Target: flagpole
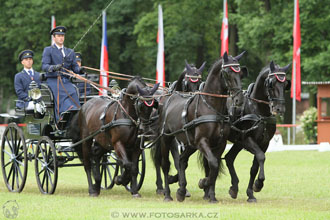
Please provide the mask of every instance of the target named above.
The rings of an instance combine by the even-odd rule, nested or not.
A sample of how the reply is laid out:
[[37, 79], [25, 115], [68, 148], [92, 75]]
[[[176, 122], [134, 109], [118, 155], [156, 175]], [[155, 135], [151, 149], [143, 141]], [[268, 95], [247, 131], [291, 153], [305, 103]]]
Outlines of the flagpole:
[[[293, 95], [292, 112], [292, 125], [294, 125], [296, 124], [296, 62], [294, 58], [293, 63], [293, 77], [292, 82], [293, 80], [293, 87], [292, 85], [293, 91]], [[293, 130], [292, 135], [293, 135], [292, 140], [292, 144], [295, 144], [295, 138], [296, 130], [295, 126], [293, 126], [292, 129]]]

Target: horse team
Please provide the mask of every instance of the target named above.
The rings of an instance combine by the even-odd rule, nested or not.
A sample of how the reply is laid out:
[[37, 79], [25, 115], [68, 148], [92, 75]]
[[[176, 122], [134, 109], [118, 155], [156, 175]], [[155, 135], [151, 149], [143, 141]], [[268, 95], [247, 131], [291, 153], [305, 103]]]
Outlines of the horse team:
[[[138, 160], [141, 153], [139, 133], [148, 134], [144, 140], [152, 142], [152, 157], [157, 171], [157, 192], [165, 195], [164, 201], [172, 201], [170, 184], [179, 181], [179, 187], [176, 194], [177, 201], [184, 201], [186, 197], [190, 195], [186, 188], [187, 183], [185, 170], [188, 166], [189, 157], [198, 150], [200, 161], [205, 171], [205, 177], [200, 179], [198, 186], [204, 190], [204, 199], [212, 203], [217, 202], [215, 191], [216, 180], [222, 169], [222, 157], [228, 140], [234, 144], [224, 158], [230, 174], [232, 185], [228, 192], [234, 200], [237, 196], [239, 180], [234, 167], [234, 161], [237, 155], [244, 148], [254, 155], [253, 164], [250, 171], [250, 179], [247, 190], [248, 202], [257, 202], [252, 192], [258, 192], [263, 188], [265, 177], [264, 169], [265, 153], [276, 129], [276, 114], [283, 114], [285, 110], [285, 101], [284, 96], [285, 90], [290, 90], [290, 81], [285, 78], [289, 65], [283, 68], [273, 62], [262, 69], [254, 83], [250, 85], [247, 91], [243, 92], [241, 81], [248, 73], [246, 68], [240, 66], [239, 61], [245, 52], [235, 57], [226, 54], [213, 64], [205, 82], [201, 81], [203, 71], [205, 63], [199, 68], [187, 63], [184, 71], [166, 94], [158, 90], [158, 83], [151, 89], [139, 78], [134, 78], [129, 84], [126, 90], [122, 92], [122, 97], [117, 101], [101, 98], [94, 98], [85, 103], [81, 109], [73, 118], [70, 129], [74, 137], [73, 143], [85, 138], [99, 129], [104, 128], [101, 133], [77, 146], [76, 150], [83, 163], [87, 176], [90, 196], [99, 196], [101, 183], [100, 168], [100, 161], [105, 152], [114, 150], [124, 171], [115, 180], [116, 184], [125, 186], [130, 183], [133, 197], [140, 197], [137, 186]], [[178, 174], [174, 176], [169, 175], [170, 164], [169, 155], [170, 151]], [[163, 188], [160, 168], [164, 173], [164, 188]]]

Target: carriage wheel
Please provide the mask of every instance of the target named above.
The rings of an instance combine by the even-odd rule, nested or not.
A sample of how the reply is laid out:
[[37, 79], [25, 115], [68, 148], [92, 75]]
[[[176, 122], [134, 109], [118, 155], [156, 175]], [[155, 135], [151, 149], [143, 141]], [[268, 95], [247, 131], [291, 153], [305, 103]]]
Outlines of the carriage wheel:
[[114, 179], [118, 174], [119, 168], [117, 165], [117, 158], [115, 153], [114, 152], [110, 152], [110, 153], [104, 155], [102, 159], [101, 170], [101, 188], [104, 189], [111, 189], [114, 185], [115, 184]]
[[[137, 186], [138, 190], [140, 190], [142, 186], [144, 180], [145, 174], [145, 153], [143, 149], [142, 152], [140, 155], [138, 163], [138, 169], [137, 182]], [[129, 184], [125, 186], [126, 190], [130, 191], [130, 184]], [[121, 172], [123, 171], [121, 167]]]
[[1, 164], [3, 177], [5, 182], [6, 186], [10, 192], [21, 192], [24, 188], [27, 176], [28, 160], [27, 149], [24, 136], [21, 128], [15, 123], [10, 123], [5, 130], [3, 134], [1, 145]]
[[39, 141], [35, 153], [35, 173], [38, 186], [41, 193], [46, 194], [54, 194], [57, 184], [58, 171], [56, 151], [54, 144], [50, 138], [44, 135]]

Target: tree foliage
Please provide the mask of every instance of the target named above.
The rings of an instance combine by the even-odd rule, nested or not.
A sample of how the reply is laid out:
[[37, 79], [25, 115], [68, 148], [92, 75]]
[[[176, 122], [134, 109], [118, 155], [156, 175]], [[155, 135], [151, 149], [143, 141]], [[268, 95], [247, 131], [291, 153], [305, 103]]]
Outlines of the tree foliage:
[[[220, 50], [220, 37], [223, 1], [219, 0], [206, 1], [194, 0], [151, 0], [147, 1], [139, 0], [114, 0], [107, 11], [109, 60], [110, 70], [127, 74], [155, 78], [155, 73], [157, 50], [157, 41], [158, 4], [162, 4], [163, 10], [165, 41], [165, 62], [166, 80], [173, 82], [184, 69], [184, 59], [199, 66], [206, 60], [208, 69], [219, 58]], [[7, 98], [14, 94], [13, 81], [15, 73], [23, 69], [17, 57], [20, 51], [29, 48], [35, 51], [34, 68], [40, 71], [41, 67], [41, 59], [43, 48], [50, 44], [50, 16], [55, 14], [57, 25], [65, 25], [69, 29], [66, 37], [65, 46], [75, 49], [83, 54], [83, 65], [98, 68], [100, 59], [101, 29], [101, 19], [92, 25], [110, 1], [96, 0], [79, 0], [75, 1], [55, 0], [33, 0], [25, 1], [8, 0], [0, 2], [0, 56], [1, 76], [0, 81], [1, 87], [5, 88], [3, 96]], [[245, 80], [244, 87], [254, 80], [261, 69], [272, 60], [282, 66], [292, 62], [293, 0], [228, 0], [228, 5], [230, 36], [230, 54], [236, 55], [246, 49], [247, 55], [242, 59], [242, 63], [250, 69], [250, 77]], [[329, 74], [330, 42], [328, 27], [330, 27], [330, 1], [300, 0], [301, 50], [302, 80], [317, 81], [330, 80]]]

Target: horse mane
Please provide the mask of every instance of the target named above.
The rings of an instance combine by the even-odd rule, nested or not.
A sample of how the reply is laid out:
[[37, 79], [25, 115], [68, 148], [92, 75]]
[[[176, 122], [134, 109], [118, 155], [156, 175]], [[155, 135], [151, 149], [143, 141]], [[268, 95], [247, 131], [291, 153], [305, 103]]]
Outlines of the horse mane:
[[183, 81], [187, 72], [185, 68], [179, 77], [179, 79], [178, 79], [174, 89], [176, 91], [183, 91], [182, 85], [183, 83]]
[[207, 81], [209, 77], [215, 73], [215, 72], [219, 72], [222, 67], [222, 59], [218, 59], [218, 61], [217, 59], [211, 67], [209, 71], [209, 73], [206, 80]]

